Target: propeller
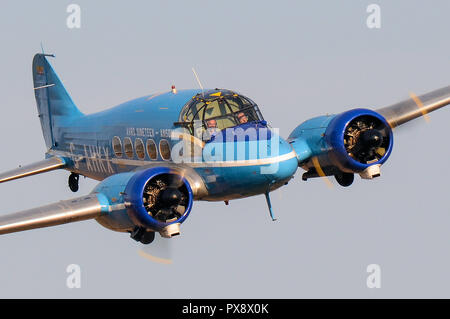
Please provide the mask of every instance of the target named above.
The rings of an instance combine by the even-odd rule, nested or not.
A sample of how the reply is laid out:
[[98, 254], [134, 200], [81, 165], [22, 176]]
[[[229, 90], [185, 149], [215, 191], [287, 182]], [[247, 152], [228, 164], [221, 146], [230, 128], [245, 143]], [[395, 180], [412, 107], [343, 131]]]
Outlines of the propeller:
[[176, 238], [172, 238], [170, 239], [161, 237], [158, 232], [157, 234], [156, 232], [154, 241], [149, 245], [142, 245], [138, 251], [138, 255], [152, 262], [160, 264], [169, 265], [173, 263], [173, 255]]
[[375, 110], [386, 119], [392, 128], [394, 128], [419, 117], [424, 117], [425, 121], [429, 122], [429, 116], [428, 114], [438, 109], [450, 104], [450, 86], [448, 86], [418, 96], [411, 92], [410, 93], [410, 99], [402, 101], [392, 105]]
[[328, 178], [321, 167], [318, 159], [316, 155], [312, 158], [312, 162], [317, 173], [319, 175], [329, 188], [333, 188], [333, 184], [332, 183]]
[[[183, 180], [184, 176], [180, 174], [163, 174], [156, 177], [149, 181], [144, 189], [143, 198], [144, 205], [147, 211], [151, 216], [159, 221], [169, 223], [177, 220], [184, 214], [188, 205], [189, 195]], [[142, 257], [156, 263], [165, 264], [172, 264], [173, 246], [173, 238], [165, 238], [156, 232], [153, 242], [149, 245], [143, 245], [137, 253]]]
[[430, 121], [430, 118], [427, 111], [424, 106], [423, 102], [422, 101], [417, 95], [412, 92], [409, 93], [409, 94], [411, 98], [415, 103], [420, 111], [421, 114], [427, 123], [431, 122]]

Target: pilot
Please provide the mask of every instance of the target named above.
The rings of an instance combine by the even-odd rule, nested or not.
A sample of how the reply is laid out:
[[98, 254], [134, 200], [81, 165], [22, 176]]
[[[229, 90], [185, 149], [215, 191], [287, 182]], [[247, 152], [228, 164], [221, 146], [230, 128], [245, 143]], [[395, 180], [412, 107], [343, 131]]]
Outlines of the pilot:
[[213, 129], [211, 130], [217, 129], [217, 123], [215, 119], [212, 119], [208, 120], [206, 124], [207, 124], [207, 129]]
[[217, 122], [215, 119], [211, 119], [206, 121], [206, 126], [207, 128], [205, 133], [203, 136], [203, 140], [210, 140], [213, 135], [214, 135], [221, 130], [217, 127]]
[[237, 115], [238, 120], [240, 124], [244, 124], [248, 122], [248, 118], [243, 112], [239, 112]]

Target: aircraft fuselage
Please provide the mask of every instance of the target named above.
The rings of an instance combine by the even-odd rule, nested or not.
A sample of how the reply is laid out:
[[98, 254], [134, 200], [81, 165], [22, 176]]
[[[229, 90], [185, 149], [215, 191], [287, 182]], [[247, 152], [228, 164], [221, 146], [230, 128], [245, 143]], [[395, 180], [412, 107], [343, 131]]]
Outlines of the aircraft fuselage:
[[[215, 141], [204, 144], [199, 157], [186, 160], [186, 158], [177, 159], [173, 153], [182, 139], [173, 137], [178, 128], [173, 124], [178, 121], [180, 109], [200, 91], [196, 90], [183, 90], [176, 93], [155, 94], [127, 102], [105, 111], [89, 115], [85, 115], [67, 120], [60, 120], [54, 133], [55, 145], [46, 154], [61, 156], [70, 159], [67, 170], [98, 180], [102, 180], [114, 174], [131, 171], [150, 166], [164, 166], [182, 164], [191, 167], [202, 179], [207, 192], [196, 199], [205, 200], [227, 200], [246, 197], [264, 193], [268, 190], [273, 190], [283, 185], [292, 178], [298, 166], [296, 155], [291, 146], [271, 128], [249, 125], [245, 127], [231, 130], [231, 134], [235, 134], [234, 138]], [[113, 144], [113, 138], [121, 142], [122, 154], [115, 152]], [[218, 149], [223, 151], [222, 158], [209, 159]], [[252, 137], [248, 132], [257, 130], [256, 135]], [[167, 145], [172, 155], [167, 157]], [[241, 134], [248, 135], [239, 139]], [[270, 136], [261, 137], [263, 133]], [[253, 146], [255, 151], [250, 150]]]

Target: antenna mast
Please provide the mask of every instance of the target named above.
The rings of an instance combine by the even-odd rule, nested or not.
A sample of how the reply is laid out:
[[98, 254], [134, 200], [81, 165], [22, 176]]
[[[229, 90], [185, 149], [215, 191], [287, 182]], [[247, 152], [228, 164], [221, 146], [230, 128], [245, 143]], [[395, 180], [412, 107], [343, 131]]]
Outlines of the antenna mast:
[[202, 91], [202, 95], [204, 98], [204, 90], [203, 85], [202, 85], [198, 76], [193, 66], [192, 69], [192, 70], [196, 79], [198, 84], [200, 87]]

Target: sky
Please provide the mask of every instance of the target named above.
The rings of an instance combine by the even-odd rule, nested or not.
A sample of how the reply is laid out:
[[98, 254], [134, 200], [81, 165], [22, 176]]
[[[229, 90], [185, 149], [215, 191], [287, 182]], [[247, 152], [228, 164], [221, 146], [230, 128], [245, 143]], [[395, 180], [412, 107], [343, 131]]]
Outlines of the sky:
[[[85, 1], [4, 1], [0, 13], [0, 36], [2, 40], [0, 90], [2, 115], [0, 119], [1, 149], [0, 172], [43, 159], [46, 150], [37, 115], [30, 68], [33, 55], [42, 49], [57, 56], [51, 62], [78, 107], [85, 113], [95, 113], [134, 98], [169, 89], [173, 84], [179, 89], [199, 87], [191, 70], [194, 66], [204, 87], [233, 89], [249, 97], [258, 104], [266, 120], [285, 137], [299, 124], [314, 116], [337, 113], [357, 107], [379, 108], [406, 99], [410, 92], [420, 94], [449, 85], [450, 71], [448, 38], [450, 1], [324, 1]], [[144, 257], [142, 246], [130, 239], [128, 235], [107, 230], [93, 220], [1, 236], [0, 298], [450, 298], [450, 245], [448, 193], [450, 147], [448, 143], [450, 110], [442, 109], [430, 115], [430, 123], [420, 119], [395, 130], [394, 152], [382, 169], [382, 176], [372, 181], [355, 178], [355, 184], [343, 189], [332, 179], [332, 189], [321, 179], [301, 180], [301, 168], [290, 184], [272, 193], [272, 204], [278, 221], [271, 222], [264, 196], [232, 201], [228, 207], [223, 202], [195, 202], [190, 216], [182, 226], [182, 235], [170, 241], [172, 264], [155, 263]], [[90, 193], [98, 182], [81, 178], [79, 194], [74, 195], [67, 186], [68, 171], [56, 171], [0, 185], [1, 213], [18, 211]], [[69, 28], [67, 6], [78, 3], [80, 10], [80, 28]], [[79, 265], [81, 288], [68, 288], [68, 265]], [[369, 28], [367, 7], [376, 3], [380, 9], [380, 28]], [[368, 265], [378, 265], [380, 288], [368, 288]]]

